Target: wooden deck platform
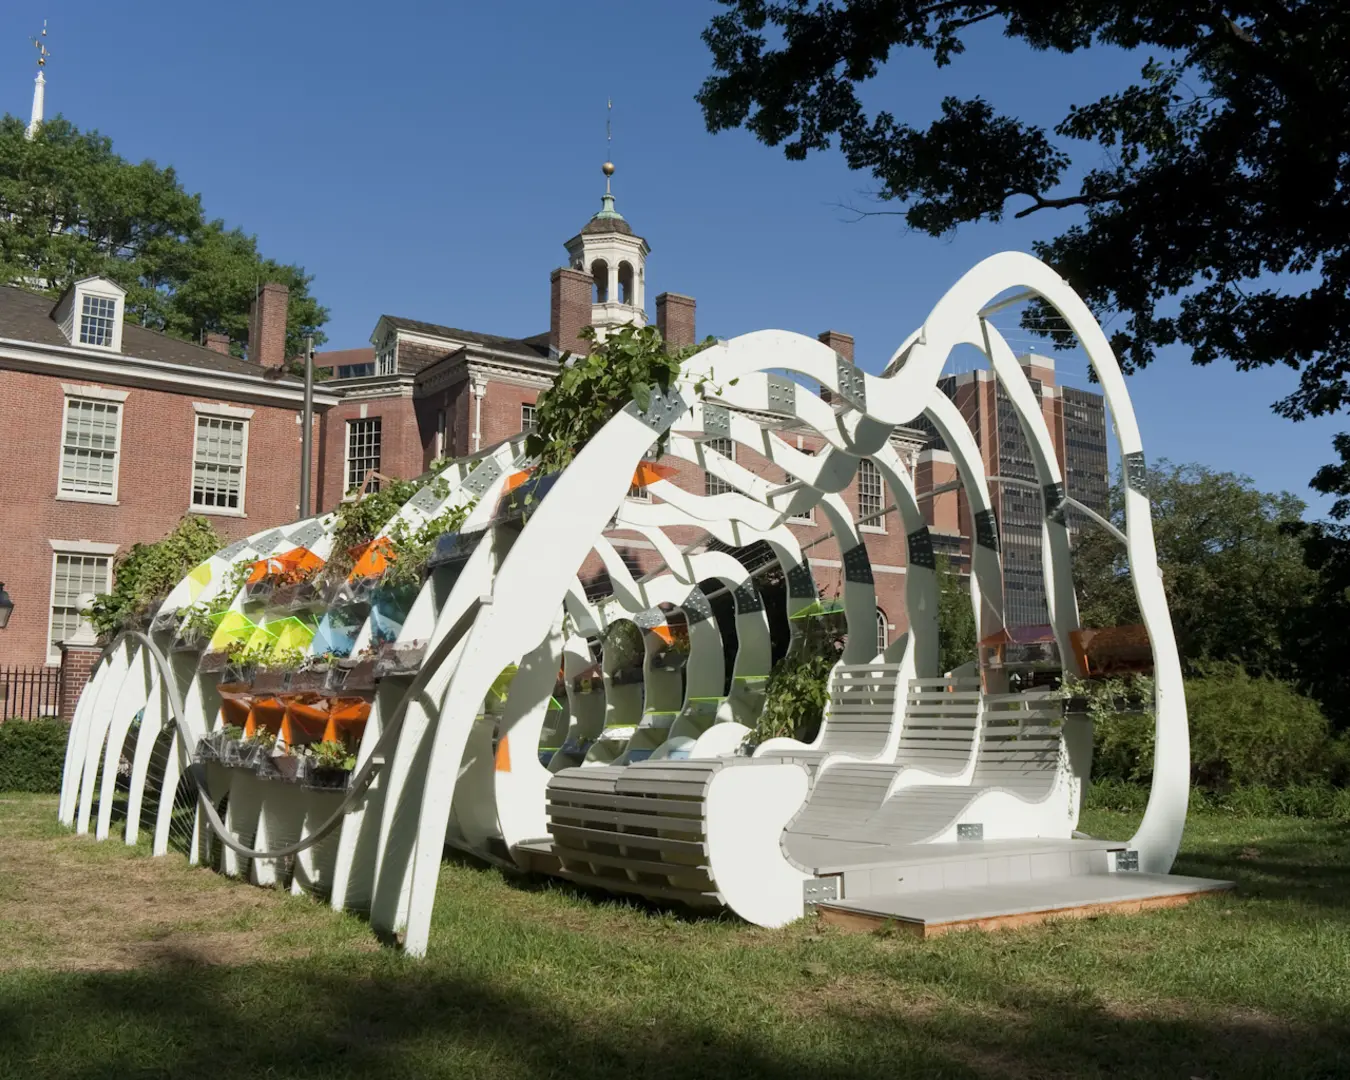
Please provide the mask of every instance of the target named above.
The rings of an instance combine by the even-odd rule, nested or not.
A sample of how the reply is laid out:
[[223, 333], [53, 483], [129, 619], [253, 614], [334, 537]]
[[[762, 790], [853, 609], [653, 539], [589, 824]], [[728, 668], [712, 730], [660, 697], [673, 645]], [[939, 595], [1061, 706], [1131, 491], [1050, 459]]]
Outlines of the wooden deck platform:
[[1064, 877], [962, 889], [946, 889], [860, 899], [822, 901], [816, 906], [822, 923], [851, 931], [872, 931], [887, 927], [926, 938], [962, 929], [993, 930], [1025, 926], [1053, 919], [1091, 917], [1182, 905], [1197, 897], [1233, 889], [1233, 882], [1171, 875], [1124, 872]]

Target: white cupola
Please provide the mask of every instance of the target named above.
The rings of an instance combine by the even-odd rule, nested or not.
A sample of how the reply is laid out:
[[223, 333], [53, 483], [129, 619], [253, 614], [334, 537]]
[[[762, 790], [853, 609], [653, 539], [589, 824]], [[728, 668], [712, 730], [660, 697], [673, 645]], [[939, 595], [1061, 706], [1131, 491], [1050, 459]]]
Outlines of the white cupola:
[[610, 161], [601, 167], [606, 179], [606, 190], [602, 198], [602, 207], [566, 246], [570, 266], [589, 275], [592, 281], [592, 324], [602, 339], [607, 329], [630, 324], [642, 327], [648, 322], [645, 307], [645, 258], [651, 251], [645, 240], [637, 235], [615, 207], [609, 181], [616, 169]]

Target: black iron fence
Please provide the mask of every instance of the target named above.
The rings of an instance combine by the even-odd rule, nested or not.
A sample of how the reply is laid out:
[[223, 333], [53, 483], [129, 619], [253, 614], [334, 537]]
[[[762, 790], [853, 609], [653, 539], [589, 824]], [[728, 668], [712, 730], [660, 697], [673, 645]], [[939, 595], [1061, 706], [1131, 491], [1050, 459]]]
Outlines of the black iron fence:
[[0, 667], [0, 719], [19, 718], [30, 719], [60, 715], [61, 669], [56, 667]]

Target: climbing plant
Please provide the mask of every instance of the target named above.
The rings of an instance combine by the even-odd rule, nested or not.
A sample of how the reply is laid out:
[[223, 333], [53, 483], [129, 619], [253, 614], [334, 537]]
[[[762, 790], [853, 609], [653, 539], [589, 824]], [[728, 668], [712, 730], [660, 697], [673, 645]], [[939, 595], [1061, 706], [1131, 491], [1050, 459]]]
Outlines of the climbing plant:
[[803, 623], [801, 640], [797, 648], [775, 663], [767, 686], [765, 706], [755, 730], [755, 741], [760, 742], [777, 737], [790, 737], [810, 741], [818, 732], [829, 695], [830, 674], [843, 649], [845, 636], [823, 619], [805, 619]]
[[[526, 442], [527, 453], [538, 459], [540, 474], [560, 471], [605, 424], [632, 400], [642, 409], [649, 407], [654, 387], [666, 392], [679, 375], [685, 360], [711, 345], [714, 339], [670, 352], [656, 328], [626, 326], [608, 334], [601, 342], [592, 327], [583, 328], [581, 336], [594, 344], [587, 356], [565, 356], [552, 385], [536, 401], [535, 428]], [[699, 394], [712, 384], [713, 374], [710, 370], [696, 382]], [[657, 442], [658, 451], [664, 451], [668, 435], [663, 434]]]
[[186, 515], [168, 535], [158, 541], [147, 544], [137, 543], [116, 563], [113, 589], [96, 597], [89, 616], [99, 638], [112, 637], [166, 596], [189, 571], [210, 557], [223, 546], [221, 539], [206, 518]]
[[448, 484], [433, 472], [412, 480], [386, 479], [378, 490], [361, 494], [343, 501], [337, 508], [331, 553], [325, 568], [324, 577], [329, 580], [336, 580], [350, 573], [354, 563], [352, 550], [377, 538], [398, 511], [421, 489], [431, 484], [438, 498], [449, 494]]
[[382, 576], [382, 584], [391, 587], [408, 584], [420, 584], [421, 574], [440, 536], [458, 531], [476, 504], [471, 501], [449, 509], [414, 528], [403, 520], [395, 521], [387, 532], [393, 547], [394, 557]]

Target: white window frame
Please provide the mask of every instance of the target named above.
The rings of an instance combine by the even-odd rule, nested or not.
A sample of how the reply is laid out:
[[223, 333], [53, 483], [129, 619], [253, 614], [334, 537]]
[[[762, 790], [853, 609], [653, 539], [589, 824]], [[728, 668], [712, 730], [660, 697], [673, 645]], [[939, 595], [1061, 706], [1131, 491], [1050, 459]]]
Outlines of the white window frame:
[[[864, 458], [859, 461], [855, 484], [858, 511], [859, 531], [886, 534], [886, 492], [884, 479], [880, 470], [870, 459]], [[869, 468], [875, 473], [879, 495], [879, 506], [880, 516], [874, 518], [866, 524], [862, 523], [863, 518], [870, 515], [874, 511], [863, 509], [862, 476], [864, 469]]]
[[48, 540], [52, 550], [49, 581], [48, 619], [46, 635], [46, 655], [48, 665], [60, 664], [61, 654], [59, 646], [54, 647], [52, 642], [55, 618], [55, 587], [58, 563], [61, 556], [71, 556], [101, 558], [106, 560], [104, 583], [101, 592], [109, 592], [112, 586], [114, 557], [118, 549], [118, 544], [81, 541]]
[[[704, 496], [709, 497], [728, 492], [736, 492], [736, 488], [704, 468]], [[720, 454], [732, 462], [736, 462], [736, 442], [729, 438], [715, 438], [706, 440], [703, 444], [704, 448]], [[724, 443], [729, 449], [722, 449]], [[716, 485], [716, 490], [711, 489]]]
[[883, 655], [890, 642], [889, 635], [889, 624], [884, 611], [879, 606], [876, 610], [878, 655]]
[[[56, 499], [62, 501], [88, 502], [109, 505], [118, 505], [120, 485], [120, 469], [126, 399], [130, 396], [128, 392], [111, 390], [102, 387], [62, 384], [63, 391], [61, 436], [58, 451]], [[113, 481], [111, 494], [91, 493], [67, 491], [62, 487], [70, 412], [70, 404], [72, 400], [94, 401], [117, 406], [116, 444], [113, 453]]]
[[[813, 505], [803, 516], [789, 516], [786, 520], [787, 524], [807, 525], [814, 526], [816, 522]], [[793, 477], [785, 471], [783, 481], [785, 485], [795, 482]], [[815, 451], [804, 447], [798, 447], [800, 452], [809, 456], [814, 456]]]
[[[109, 352], [122, 352], [122, 330], [124, 319], [124, 297], [112, 291], [82, 285], [75, 288], [72, 303], [71, 342], [78, 347]], [[109, 340], [102, 344], [98, 344], [82, 341], [83, 333], [84, 304], [86, 298], [111, 302], [113, 309]]]
[[527, 434], [537, 430], [537, 404], [534, 402], [521, 402], [521, 434]]
[[[189, 478], [188, 504], [191, 512], [204, 515], [231, 517], [246, 517], [246, 501], [248, 466], [248, 456], [251, 422], [254, 410], [221, 404], [194, 402], [193, 448]], [[219, 419], [242, 423], [243, 446], [240, 469], [239, 508], [200, 506], [194, 502], [197, 431], [202, 419]]]
[[375, 471], [381, 471], [383, 454], [383, 433], [382, 416], [369, 417], [364, 416], [350, 418], [346, 421], [344, 429], [344, 457], [343, 478], [344, 482], [343, 493], [344, 497], [357, 486], [364, 481], [365, 473], [354, 485], [351, 481], [351, 463], [352, 435], [353, 425], [374, 423], [379, 425], [380, 437], [380, 453], [375, 466]]
[[378, 350], [375, 358], [373, 374], [379, 376], [396, 375], [398, 371], [397, 358], [397, 338], [385, 343], [383, 347]]

